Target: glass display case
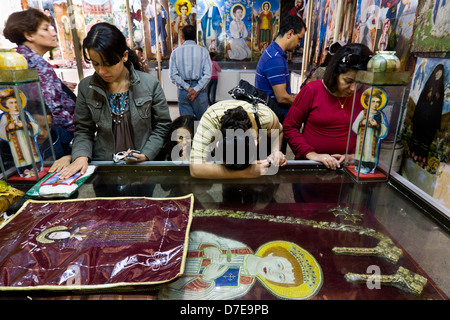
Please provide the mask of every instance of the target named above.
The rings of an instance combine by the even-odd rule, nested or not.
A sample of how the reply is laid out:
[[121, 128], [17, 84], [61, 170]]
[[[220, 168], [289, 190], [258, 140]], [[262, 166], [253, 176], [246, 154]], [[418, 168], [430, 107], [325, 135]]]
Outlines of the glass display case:
[[[111, 291], [73, 291], [58, 290], [1, 292], [0, 297], [30, 297], [34, 299], [219, 299], [260, 300], [283, 299], [415, 300], [428, 299], [449, 299], [450, 285], [446, 267], [450, 262], [450, 213], [433, 203], [426, 194], [414, 189], [398, 174], [392, 173], [388, 182], [364, 184], [356, 183], [344, 170], [330, 171], [314, 162], [304, 161], [290, 161], [276, 175], [264, 176], [256, 179], [212, 180], [195, 179], [190, 176], [188, 165], [168, 162], [150, 162], [134, 165], [115, 165], [111, 162], [98, 162], [96, 172], [70, 197], [75, 200], [108, 197], [123, 197], [123, 206], [134, 197], [149, 197], [162, 199], [193, 194], [194, 199], [193, 214], [185, 271], [182, 277], [172, 283], [150, 287], [132, 287]], [[8, 214], [13, 215], [27, 199], [23, 198], [9, 209]], [[30, 187], [24, 184], [13, 185], [25, 191]], [[283, 271], [275, 269], [281, 265], [293, 267]], [[97, 248], [92, 258], [102, 253], [102, 248]]]
[[[356, 91], [362, 92], [361, 101], [356, 101], [358, 95], [354, 95], [353, 108], [352, 113], [357, 113], [352, 116], [353, 121], [350, 125], [345, 163], [345, 169], [356, 182], [378, 181], [387, 181], [393, 169], [394, 154], [396, 153], [396, 146], [406, 99], [406, 92], [409, 81], [409, 72], [384, 72], [358, 71], [356, 77]], [[360, 112], [356, 107], [360, 102], [363, 108]], [[353, 142], [356, 134], [356, 143]]]
[[48, 171], [44, 166], [44, 160], [48, 159], [55, 160], [51, 130], [48, 119], [51, 115], [50, 110], [46, 110], [37, 71], [31, 68], [19, 70], [0, 70], [0, 95], [1, 99], [0, 112], [0, 140], [1, 154], [0, 161], [3, 179], [8, 180], [21, 180], [35, 182], [44, 176]]

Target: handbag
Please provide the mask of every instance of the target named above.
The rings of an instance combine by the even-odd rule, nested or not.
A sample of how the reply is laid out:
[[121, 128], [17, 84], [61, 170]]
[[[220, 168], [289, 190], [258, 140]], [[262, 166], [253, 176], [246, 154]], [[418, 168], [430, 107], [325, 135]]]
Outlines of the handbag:
[[285, 118], [285, 113], [283, 109], [279, 106], [277, 102], [273, 99], [265, 92], [255, 87], [245, 80], [241, 79], [236, 87], [232, 88], [228, 93], [236, 100], [242, 100], [251, 103], [255, 106], [259, 103], [261, 103], [269, 107], [277, 116], [280, 122], [283, 123]]

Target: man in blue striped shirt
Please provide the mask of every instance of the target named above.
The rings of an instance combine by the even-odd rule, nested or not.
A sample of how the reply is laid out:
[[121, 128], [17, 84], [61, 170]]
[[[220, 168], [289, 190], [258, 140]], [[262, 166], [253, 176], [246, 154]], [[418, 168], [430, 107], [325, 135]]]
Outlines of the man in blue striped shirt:
[[211, 78], [212, 70], [211, 62], [209, 53], [207, 49], [199, 45], [195, 42], [196, 36], [196, 31], [193, 25], [187, 25], [182, 30], [182, 36], [183, 44], [173, 51], [170, 58], [169, 65], [170, 79], [178, 88], [178, 100], [180, 115], [195, 115], [199, 120], [207, 108], [209, 103], [206, 88]]
[[299, 44], [306, 32], [306, 25], [300, 17], [293, 15], [281, 19], [280, 29], [276, 39], [269, 45], [262, 55], [257, 65], [255, 80], [255, 87], [264, 91], [282, 107], [286, 115], [296, 96], [291, 96], [290, 77], [287, 60], [287, 56], [286, 52], [292, 52]]

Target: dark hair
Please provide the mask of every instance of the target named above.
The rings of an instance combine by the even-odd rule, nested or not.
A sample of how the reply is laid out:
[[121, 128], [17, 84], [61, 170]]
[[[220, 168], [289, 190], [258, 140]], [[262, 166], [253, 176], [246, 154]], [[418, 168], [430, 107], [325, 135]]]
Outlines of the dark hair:
[[186, 25], [186, 26], [182, 28], [182, 34], [185, 41], [190, 40], [194, 40], [195, 42], [196, 36], [196, 31], [194, 26], [190, 25]]
[[1, 91], [0, 96], [0, 103], [4, 106], [6, 107], [5, 104], [7, 100], [12, 99], [17, 99], [16, 97], [13, 89], [5, 89]]
[[320, 65], [320, 67], [326, 67], [329, 63], [332, 57], [344, 44], [343, 45], [343, 41], [337, 41], [333, 43], [328, 47], [324, 49], [328, 51], [323, 62]]
[[[380, 99], [380, 104], [382, 100], [382, 92], [377, 90], [378, 91], [372, 92], [372, 98], [376, 98]], [[369, 102], [370, 94], [365, 94], [363, 99], [367, 106], [368, 105], [370, 104]]]
[[247, 113], [242, 106], [238, 106], [238, 107], [226, 110], [224, 114], [221, 119], [221, 131], [224, 136], [225, 134], [225, 129], [241, 129], [245, 131], [251, 128], [252, 124], [250, 119]]
[[173, 121], [166, 136], [163, 148], [161, 152], [161, 156], [157, 159], [172, 161], [171, 154], [173, 149], [179, 142], [172, 140], [172, 135], [177, 129], [182, 128], [187, 129], [190, 133], [192, 140], [195, 133], [195, 123], [198, 119], [192, 115], [182, 115], [173, 120]]
[[209, 53], [211, 60], [216, 56], [216, 53], [214, 52], [209, 52]]
[[[326, 67], [329, 63], [333, 55], [328, 51], [323, 62], [318, 66], [320, 67]], [[324, 49], [327, 50], [327, 49], [328, 48]]]
[[303, 28], [306, 32], [307, 29], [303, 19], [296, 15], [290, 15], [281, 19], [280, 28], [278, 33], [278, 37], [283, 37], [290, 30], [294, 30], [294, 34], [298, 34], [302, 32]]
[[94, 24], [83, 41], [83, 54], [86, 62], [90, 62], [87, 52], [91, 49], [97, 52], [102, 58], [104, 64], [112, 66], [118, 63], [123, 57], [125, 51], [128, 51], [128, 59], [125, 63], [125, 65], [128, 69], [133, 64], [134, 69], [142, 71], [138, 58], [135, 52], [127, 46], [125, 37], [117, 27], [111, 24], [104, 22]]
[[[217, 148], [221, 155], [221, 159], [223, 164], [228, 168], [234, 170], [243, 170], [250, 166], [256, 159], [257, 152], [255, 147], [253, 153], [251, 148], [253, 143], [251, 136], [245, 135], [234, 134], [230, 136], [224, 135], [219, 142]], [[233, 156], [230, 163], [227, 160], [227, 151], [231, 151]]]
[[239, 11], [239, 9], [243, 11], [244, 10], [243, 6], [239, 5], [235, 5], [235, 7], [233, 9], [233, 14], [235, 14], [238, 9]]
[[[242, 170], [248, 167], [256, 158], [256, 152], [250, 152], [254, 142], [252, 140], [248, 135], [242, 135], [234, 134], [231, 136], [227, 135], [227, 130], [230, 129], [235, 131], [240, 129], [245, 133], [247, 130], [252, 128], [252, 123], [247, 113], [241, 105], [235, 108], [226, 110], [221, 120], [221, 126], [222, 140], [219, 140], [218, 150], [223, 163], [227, 168], [235, 170]], [[227, 161], [227, 150], [229, 151], [233, 150], [233, 158], [230, 164]], [[239, 155], [244, 155], [243, 161], [239, 161], [241, 157], [237, 157], [239, 152]]]
[[40, 25], [44, 22], [51, 23], [51, 19], [41, 11], [37, 9], [31, 8], [26, 10], [12, 13], [7, 19], [3, 33], [6, 39], [10, 41], [19, 45], [24, 43], [26, 40], [25, 33], [33, 33], [37, 31]]
[[324, 74], [323, 81], [326, 87], [332, 92], [336, 92], [337, 79], [339, 75], [347, 72], [351, 70], [366, 70], [368, 61], [369, 61], [373, 54], [372, 52], [366, 45], [358, 43], [352, 43], [344, 46], [337, 50], [337, 51], [332, 57], [326, 69]]
[[48, 107], [45, 103], [43, 107], [40, 101], [38, 101], [28, 100], [26, 109], [32, 116], [39, 115], [44, 115], [44, 108], [45, 110], [45, 114], [51, 116], [52, 116], [52, 113], [49, 107]]
[[181, 2], [178, 6], [178, 8], [181, 12], [181, 8], [184, 7], [188, 8], [188, 6], [187, 2]]
[[195, 121], [199, 120], [195, 116], [191, 115], [181, 115], [174, 120], [171, 125], [169, 131], [171, 133], [180, 128], [185, 128], [189, 130], [192, 136], [194, 135], [194, 127]]

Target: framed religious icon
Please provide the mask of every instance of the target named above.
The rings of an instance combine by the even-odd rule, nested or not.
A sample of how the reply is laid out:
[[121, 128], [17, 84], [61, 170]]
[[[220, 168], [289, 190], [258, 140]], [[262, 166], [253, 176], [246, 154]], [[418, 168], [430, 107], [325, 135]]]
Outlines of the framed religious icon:
[[379, 88], [372, 87], [365, 90], [361, 97], [361, 103], [364, 109], [359, 113], [352, 125], [352, 130], [357, 134], [355, 156], [355, 170], [363, 174], [374, 174], [378, 163], [380, 147], [380, 141], [387, 136], [389, 126], [388, 126], [386, 117], [382, 110], [387, 105], [387, 95], [385, 91]]
[[184, 27], [188, 25], [192, 25], [196, 28], [196, 2], [188, 0], [169, 0], [169, 6], [174, 9], [171, 12], [171, 37], [174, 49], [182, 44], [182, 35], [181, 31]]
[[400, 139], [399, 134], [399, 127], [405, 105], [406, 87], [409, 82], [409, 72], [395, 71], [395, 78], [392, 71], [358, 71], [356, 77], [356, 87], [353, 102], [352, 116], [350, 120], [346, 156], [344, 162], [345, 171], [358, 182], [388, 181], [391, 171], [397, 171], [396, 161], [401, 163], [395, 157]]
[[450, 11], [450, 1], [431, 0], [429, 1], [422, 1], [418, 4], [417, 13], [413, 36], [411, 40], [411, 52], [448, 52], [450, 49], [450, 32], [449, 34], [450, 21], [449, 17]]
[[225, 23], [225, 0], [197, 0], [197, 14], [198, 36], [197, 40], [199, 44], [204, 46], [211, 52], [215, 52], [217, 61], [224, 60], [225, 54], [225, 32], [226, 28]]
[[243, 61], [249, 61], [252, 55], [250, 47], [251, 43], [251, 12], [252, 6], [248, 4], [237, 3], [232, 5], [227, 13], [227, 37], [226, 54], [228, 60]]
[[[9, 153], [13, 160], [15, 166], [20, 177], [30, 177], [34, 176], [33, 164], [37, 166], [39, 172], [43, 171], [43, 163], [37, 143], [37, 137], [40, 131], [40, 126], [30, 113], [26, 110], [27, 100], [26, 96], [22, 91], [11, 88], [4, 88], [0, 90], [0, 108], [2, 112], [0, 115], [0, 139], [9, 144]], [[4, 157], [8, 150], [2, 150], [2, 154]], [[7, 149], [3, 144], [1, 149]], [[17, 98], [16, 91], [19, 95]]]
[[254, 22], [253, 29], [254, 34], [252, 38], [252, 42], [254, 57], [254, 61], [257, 61], [262, 54], [272, 41], [274, 37], [277, 33], [279, 25], [279, 1], [258, 0], [253, 2], [253, 20]]

